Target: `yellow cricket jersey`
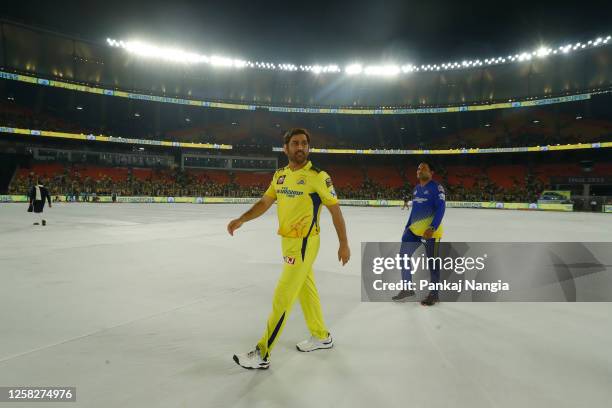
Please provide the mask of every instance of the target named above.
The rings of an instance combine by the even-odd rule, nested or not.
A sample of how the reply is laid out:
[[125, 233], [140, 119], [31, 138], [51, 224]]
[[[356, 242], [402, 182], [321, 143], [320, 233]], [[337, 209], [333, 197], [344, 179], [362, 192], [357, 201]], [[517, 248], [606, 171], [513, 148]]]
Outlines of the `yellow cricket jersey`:
[[328, 206], [338, 204], [338, 200], [330, 176], [325, 172], [315, 167], [309, 162], [299, 170], [293, 171], [287, 166], [276, 171], [270, 185], [264, 194], [277, 200], [277, 209], [279, 224], [278, 235], [289, 238], [303, 238], [320, 234], [319, 219], [322, 204]]

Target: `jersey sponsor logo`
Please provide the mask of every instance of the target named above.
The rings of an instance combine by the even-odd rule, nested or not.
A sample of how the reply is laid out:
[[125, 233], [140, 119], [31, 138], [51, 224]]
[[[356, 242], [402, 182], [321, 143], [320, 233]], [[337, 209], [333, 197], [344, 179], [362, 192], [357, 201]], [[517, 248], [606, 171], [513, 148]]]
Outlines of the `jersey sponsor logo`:
[[331, 178], [327, 178], [325, 181], [326, 185], [328, 188], [332, 186], [332, 182]]
[[279, 177], [277, 180], [277, 184], [281, 185], [282, 183], [283, 185], [286, 176], [284, 175], [280, 176]]
[[294, 265], [295, 263], [295, 257], [285, 256], [284, 257], [284, 262], [290, 265]]
[[428, 200], [427, 198], [419, 197], [415, 197], [414, 199], [413, 197], [413, 202], [422, 203], [427, 202]]
[[283, 187], [276, 191], [277, 194], [281, 194], [285, 195], [290, 198], [294, 198], [294, 197], [303, 195], [303, 193], [302, 191], [292, 190], [287, 187]]

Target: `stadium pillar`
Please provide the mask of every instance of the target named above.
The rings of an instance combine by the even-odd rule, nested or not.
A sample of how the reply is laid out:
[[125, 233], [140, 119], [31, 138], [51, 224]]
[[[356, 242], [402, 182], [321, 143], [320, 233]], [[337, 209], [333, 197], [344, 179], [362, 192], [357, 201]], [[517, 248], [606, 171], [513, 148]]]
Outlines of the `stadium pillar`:
[[587, 99], [589, 100], [586, 100], [583, 106], [584, 106], [583, 115], [584, 117], [589, 118], [591, 117], [591, 99]]
[[[154, 125], [155, 127], [154, 131], [156, 135], [160, 134], [160, 104], [159, 103], [155, 105], [155, 110]], [[182, 114], [182, 106], [180, 110]]]
[[379, 142], [380, 146], [385, 146], [385, 144], [382, 129], [381, 130], [380, 118], [379, 116], [375, 116], [376, 129]]
[[554, 127], [555, 137], [560, 138], [561, 136], [561, 116], [560, 111], [558, 103], [556, 106], [555, 104], [554, 116], [555, 120]]
[[459, 112], [455, 113], [452, 113], [455, 115], [456, 119], [456, 127], [457, 131], [460, 131], [462, 128], [462, 121], [461, 117], [464, 116]]
[[70, 112], [74, 112], [74, 111], [76, 107], [77, 91], [70, 91], [69, 94], [68, 104], [68, 108]]
[[100, 99], [100, 106], [99, 113], [101, 121], [103, 125], [104, 132], [106, 132], [106, 128], [105, 124], [108, 122], [106, 122], [107, 110], [107, 102], [106, 102], [108, 97], [104, 97]]
[[34, 110], [37, 115], [40, 114], [43, 106], [44, 100], [44, 96], [45, 88], [43, 87], [39, 87], [36, 94], [36, 101]]

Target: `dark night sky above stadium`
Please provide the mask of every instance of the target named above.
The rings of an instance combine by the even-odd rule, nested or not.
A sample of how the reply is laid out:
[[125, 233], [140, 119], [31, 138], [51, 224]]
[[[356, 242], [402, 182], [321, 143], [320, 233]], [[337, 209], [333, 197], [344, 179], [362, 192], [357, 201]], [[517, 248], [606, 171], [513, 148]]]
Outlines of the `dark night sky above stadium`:
[[358, 60], [365, 63], [393, 62], [422, 63], [435, 63], [474, 57], [483, 58], [536, 49], [542, 44], [559, 46], [569, 41], [581, 41], [612, 33], [609, 17], [612, 13], [611, 2], [548, 1], [514, 2], [492, 0], [475, 2], [431, 0], [427, 1], [292, 1], [156, 1], [39, 1], [3, 2], [1, 15], [10, 19], [101, 42], [107, 37], [122, 39], [138, 38], [166, 45], [180, 45], [184, 48], [206, 54], [219, 54], [235, 57], [302, 64], [349, 63]]

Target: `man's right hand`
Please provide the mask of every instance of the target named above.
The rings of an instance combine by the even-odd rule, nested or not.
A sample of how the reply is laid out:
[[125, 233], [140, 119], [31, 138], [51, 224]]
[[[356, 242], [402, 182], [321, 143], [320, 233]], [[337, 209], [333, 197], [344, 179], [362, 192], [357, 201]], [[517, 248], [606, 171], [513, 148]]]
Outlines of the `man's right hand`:
[[270, 206], [274, 203], [275, 200], [276, 199], [264, 194], [262, 198], [253, 205], [248, 211], [243, 214], [238, 218], [231, 221], [230, 222], [227, 227], [228, 233], [233, 236], [234, 231], [242, 226], [243, 222], [249, 221], [258, 217], [265, 213]]
[[230, 235], [233, 236], [234, 231], [242, 226], [243, 222], [239, 218], [231, 221], [230, 222], [227, 227], [227, 230]]

